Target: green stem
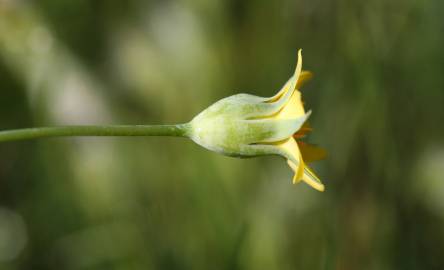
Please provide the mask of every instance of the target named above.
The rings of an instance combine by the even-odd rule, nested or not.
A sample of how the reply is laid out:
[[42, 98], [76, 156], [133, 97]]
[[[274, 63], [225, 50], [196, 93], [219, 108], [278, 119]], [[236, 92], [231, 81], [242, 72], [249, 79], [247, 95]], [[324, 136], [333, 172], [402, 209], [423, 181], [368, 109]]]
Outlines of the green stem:
[[188, 124], [179, 124], [177, 125], [102, 125], [69, 126], [49, 127], [31, 128], [12, 130], [0, 131], [0, 142], [23, 140], [50, 137], [86, 136], [170, 136], [183, 137], [187, 136]]

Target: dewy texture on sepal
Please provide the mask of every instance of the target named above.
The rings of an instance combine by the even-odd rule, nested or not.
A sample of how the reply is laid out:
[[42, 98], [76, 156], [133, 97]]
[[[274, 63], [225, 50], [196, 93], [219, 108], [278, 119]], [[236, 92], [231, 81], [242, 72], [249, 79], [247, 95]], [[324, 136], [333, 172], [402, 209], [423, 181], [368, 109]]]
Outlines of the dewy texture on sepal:
[[189, 137], [198, 144], [210, 150], [226, 155], [240, 157], [249, 157], [263, 155], [279, 155], [285, 157], [288, 163], [295, 173], [293, 183], [303, 181], [318, 190], [323, 191], [324, 187], [317, 176], [304, 164], [302, 152], [306, 153], [315, 148], [306, 147], [301, 151], [295, 138], [303, 138], [309, 129], [302, 129], [311, 113], [305, 111], [301, 98], [301, 94], [298, 89], [302, 84], [312, 76], [310, 72], [302, 70], [302, 59], [301, 50], [299, 50], [297, 66], [294, 74], [277, 94], [268, 98], [245, 94], [238, 94], [223, 99], [215, 103], [199, 114], [190, 122]]

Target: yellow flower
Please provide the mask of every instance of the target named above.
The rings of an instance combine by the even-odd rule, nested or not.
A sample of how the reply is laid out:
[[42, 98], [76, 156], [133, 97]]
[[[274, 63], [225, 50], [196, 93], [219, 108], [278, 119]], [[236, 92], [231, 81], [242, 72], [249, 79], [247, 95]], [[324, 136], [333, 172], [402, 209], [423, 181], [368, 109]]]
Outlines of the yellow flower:
[[[314, 188], [320, 191], [324, 191], [324, 186], [314, 172], [305, 164], [304, 160], [308, 162], [316, 161], [325, 157], [326, 153], [324, 150], [313, 145], [296, 140], [304, 137], [307, 132], [311, 131], [311, 129], [306, 122], [293, 136], [276, 143], [277, 147], [281, 148], [284, 152], [293, 157], [293, 159], [287, 159], [287, 162], [294, 172], [293, 183], [297, 183], [302, 180]], [[311, 72], [307, 71], [302, 71], [302, 59], [301, 50], [299, 50], [298, 55], [299, 58], [295, 72], [293, 76], [275, 96], [269, 99], [269, 102], [275, 102], [284, 96], [287, 92], [292, 91], [292, 94], [289, 100], [283, 108], [277, 114], [272, 117], [275, 119], [292, 119], [304, 116], [305, 112], [299, 89], [305, 81], [309, 80], [312, 76]], [[298, 164], [293, 161], [298, 160]]]
[[324, 191], [324, 186], [316, 175], [305, 163], [321, 159], [325, 156], [325, 151], [313, 145], [300, 141], [311, 129], [306, 121], [311, 112], [305, 112], [299, 89], [303, 83], [312, 77], [311, 73], [307, 71], [302, 71], [302, 59], [301, 50], [299, 50], [297, 66], [294, 74], [276, 95], [269, 98], [265, 98], [247, 94], [239, 94], [220, 100], [196, 116], [190, 123], [189, 137], [206, 148], [226, 155], [240, 157], [250, 157], [262, 155], [279, 155], [286, 158], [287, 162], [294, 172], [293, 183], [303, 181], [319, 191]]

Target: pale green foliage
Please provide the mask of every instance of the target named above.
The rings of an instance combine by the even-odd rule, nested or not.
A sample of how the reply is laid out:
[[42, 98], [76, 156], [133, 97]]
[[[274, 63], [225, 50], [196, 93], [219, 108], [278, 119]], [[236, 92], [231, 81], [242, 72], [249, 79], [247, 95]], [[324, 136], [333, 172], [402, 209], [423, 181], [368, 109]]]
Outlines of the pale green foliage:
[[189, 133], [190, 138], [198, 144], [208, 149], [225, 155], [242, 157], [246, 157], [270, 154], [286, 155], [279, 148], [274, 146], [272, 143], [280, 141], [292, 136], [302, 125], [311, 113], [295, 119], [277, 119], [272, 116], [279, 111], [285, 103], [286, 98], [283, 98], [276, 102], [268, 103], [266, 98], [245, 94], [239, 94], [222, 99], [215, 103], [199, 114], [191, 121]]

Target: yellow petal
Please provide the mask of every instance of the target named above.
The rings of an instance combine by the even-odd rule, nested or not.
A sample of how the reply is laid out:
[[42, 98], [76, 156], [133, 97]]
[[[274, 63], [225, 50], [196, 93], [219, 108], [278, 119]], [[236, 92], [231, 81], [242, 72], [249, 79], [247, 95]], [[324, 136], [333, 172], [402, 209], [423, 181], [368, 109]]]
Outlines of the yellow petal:
[[324, 159], [327, 155], [327, 153], [324, 149], [312, 144], [307, 143], [299, 141], [297, 141], [300, 151], [304, 160], [305, 161], [309, 163], [312, 162]]
[[[302, 180], [307, 184], [317, 190], [323, 192], [325, 189], [325, 187], [319, 179], [309, 167], [304, 164], [303, 166], [304, 168], [302, 178], [298, 178], [296, 174], [293, 179], [293, 184], [299, 183]], [[288, 160], [287, 162], [294, 171], [298, 170], [301, 166], [296, 166], [292, 161]]]
[[302, 71], [297, 81], [296, 88], [296, 89], [300, 90], [303, 85], [313, 77], [313, 76], [312, 72], [304, 70], [305, 71]]
[[307, 166], [305, 166], [304, 171], [303, 178], [302, 180], [315, 189], [322, 192], [325, 190], [325, 187], [320, 180], [311, 169]]
[[288, 156], [288, 158], [287, 162], [291, 168], [292, 168], [295, 173], [295, 175], [293, 179], [293, 183], [297, 183], [298, 182], [303, 178], [304, 166], [303, 160], [297, 144], [295, 140], [291, 137], [282, 143], [278, 145]]
[[274, 118], [279, 119], [291, 119], [298, 118], [304, 115], [305, 111], [301, 99], [301, 93], [297, 90], [293, 92], [293, 93], [286, 105], [283, 107], [281, 111], [274, 116]]
[[319, 179], [309, 167], [305, 165], [298, 146], [296, 142], [292, 137], [277, 145], [287, 154], [288, 158], [287, 162], [292, 169], [296, 173], [293, 179], [293, 183], [296, 184], [302, 180], [312, 187], [319, 191], [324, 191], [325, 187]]
[[[301, 48], [298, 52], [298, 59], [294, 75], [290, 78], [281, 90], [274, 96], [269, 99], [268, 102], [274, 102], [284, 95], [287, 91], [296, 89], [302, 70], [302, 50]], [[309, 74], [305, 74], [305, 80], [310, 79], [306, 77]], [[304, 81], [300, 82], [303, 83], [303, 82]]]
[[[292, 76], [281, 89], [276, 95], [267, 100], [267, 102], [274, 102], [280, 99], [291, 87], [293, 85], [295, 76]], [[295, 89], [300, 89], [306, 82], [310, 80], [313, 76], [312, 72], [304, 70], [300, 73], [299, 79], [298, 77], [297, 79]]]
[[289, 90], [291, 85], [292, 85], [292, 81], [294, 80], [294, 77], [291, 77], [281, 89], [276, 95], [270, 98], [269, 98], [267, 102], [274, 102], [278, 100]]
[[292, 89], [296, 88], [296, 86], [297, 84], [302, 71], [302, 49], [299, 49], [298, 54], [298, 59], [296, 67], [294, 76], [295, 80], [294, 81], [294, 85], [292, 85]]
[[287, 160], [287, 162], [291, 168], [295, 173], [292, 180], [293, 184], [296, 184], [303, 180], [304, 166], [305, 166], [303, 162], [302, 158], [299, 157], [299, 166], [290, 160]]
[[302, 72], [302, 56], [300, 49], [298, 53], [299, 59], [293, 78], [297, 78], [295, 80], [287, 82], [288, 86], [283, 89], [284, 90], [283, 95], [292, 88], [293, 92], [288, 102], [284, 106], [280, 112], [273, 117], [279, 119], [290, 119], [297, 118], [303, 116], [305, 112], [301, 98], [301, 93], [296, 89], [298, 84], [301, 85], [305, 81], [311, 78], [311, 73], [307, 71]]

